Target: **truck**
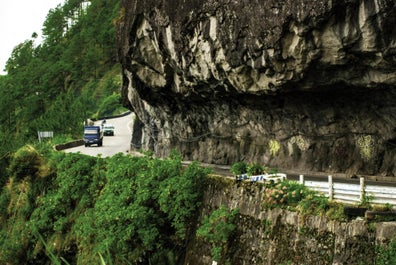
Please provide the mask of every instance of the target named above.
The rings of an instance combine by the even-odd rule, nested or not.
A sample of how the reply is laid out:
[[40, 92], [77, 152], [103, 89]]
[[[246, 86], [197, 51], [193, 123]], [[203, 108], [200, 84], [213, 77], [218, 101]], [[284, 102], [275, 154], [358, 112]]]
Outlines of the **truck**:
[[89, 125], [91, 126], [84, 126], [84, 143], [85, 147], [89, 146], [93, 144], [97, 144], [99, 147], [103, 145], [103, 131], [101, 127], [102, 126]]

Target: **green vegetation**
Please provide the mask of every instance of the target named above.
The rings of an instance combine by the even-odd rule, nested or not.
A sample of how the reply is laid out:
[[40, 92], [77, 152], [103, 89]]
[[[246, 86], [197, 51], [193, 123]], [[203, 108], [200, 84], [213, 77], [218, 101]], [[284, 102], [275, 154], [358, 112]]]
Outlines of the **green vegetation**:
[[244, 162], [239, 162], [235, 163], [231, 166], [230, 171], [233, 175], [237, 175], [244, 174], [247, 172], [247, 164]]
[[[264, 209], [268, 209], [281, 208], [293, 211], [298, 211], [304, 215], [325, 215], [330, 219], [343, 221], [347, 219], [343, 212], [343, 204], [333, 201], [329, 201], [327, 197], [316, 191], [310, 189], [296, 181], [284, 180], [285, 181], [277, 182], [271, 181], [262, 183], [264, 186], [264, 196], [262, 204]], [[250, 176], [268, 173], [273, 174], [278, 174], [278, 169], [271, 169], [266, 166], [259, 165], [258, 163], [248, 164], [244, 162], [237, 162], [231, 166], [230, 171], [235, 175], [247, 173]], [[365, 198], [365, 203], [370, 203], [370, 197]]]
[[325, 215], [331, 219], [344, 220], [347, 218], [343, 213], [343, 205], [339, 203], [330, 201], [323, 195], [315, 191], [309, 189], [303, 185], [294, 181], [286, 180], [278, 183], [265, 183], [265, 196], [262, 204], [265, 209], [282, 208], [293, 211], [298, 211], [304, 215]]
[[239, 211], [238, 209], [230, 210], [226, 206], [222, 205], [208, 216], [206, 216], [203, 218], [201, 226], [197, 229], [197, 235], [212, 246], [211, 252], [212, 256], [215, 261], [222, 262], [222, 264], [232, 264], [224, 260], [227, 252], [228, 245], [233, 234], [236, 228], [235, 219]]
[[[195, 162], [183, 169], [180, 156], [174, 152], [169, 158], [160, 160], [147, 155], [143, 157], [134, 157], [118, 154], [110, 158], [91, 157], [79, 154], [70, 154], [52, 151], [50, 144], [43, 144], [36, 147], [29, 145], [18, 150], [12, 158], [8, 178], [0, 195], [0, 250], [0, 264], [26, 264], [33, 261], [38, 264], [46, 264], [49, 260], [73, 264], [99, 264], [104, 261], [108, 264], [136, 264], [137, 260], [150, 262], [154, 264], [171, 264], [179, 259], [184, 250], [186, 237], [192, 232], [197, 211], [202, 199], [204, 181], [210, 170], [201, 168]], [[46, 157], [41, 156], [46, 152]]]
[[64, 4], [50, 10], [43, 25], [42, 30], [43, 40], [41, 44], [37, 42], [38, 33], [32, 33], [31, 38], [15, 46], [5, 66], [7, 74], [0, 77], [0, 92], [2, 99], [0, 103], [0, 172], [6, 168], [9, 162], [10, 155], [23, 145], [37, 140], [37, 131], [54, 131], [54, 135], [62, 135], [74, 138], [81, 138], [84, 119], [101, 117], [120, 113], [126, 110], [120, 102], [121, 72], [117, 59], [115, 22], [119, 16], [119, 6], [120, 0], [66, 0]]
[[393, 239], [387, 246], [383, 246], [377, 247], [376, 252], [377, 252], [375, 265], [385, 265], [396, 264], [396, 239]]
[[259, 165], [258, 163], [255, 163], [247, 165], [247, 172], [248, 176], [264, 174], [265, 173], [267, 173], [268, 169], [266, 166]]

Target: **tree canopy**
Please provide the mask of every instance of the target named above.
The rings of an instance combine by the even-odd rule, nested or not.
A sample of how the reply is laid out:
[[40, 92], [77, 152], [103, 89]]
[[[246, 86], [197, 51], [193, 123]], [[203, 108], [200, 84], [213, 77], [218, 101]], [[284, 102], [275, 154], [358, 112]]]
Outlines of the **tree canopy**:
[[64, 4], [50, 10], [42, 27], [43, 43], [37, 43], [37, 33], [33, 33], [31, 38], [17, 45], [7, 61], [5, 69], [7, 74], [0, 77], [0, 94], [3, 99], [0, 103], [0, 157], [35, 138], [38, 130], [51, 130], [58, 134], [65, 134], [77, 138], [85, 119], [95, 117], [103, 101], [110, 101], [114, 103], [110, 106], [113, 111], [122, 109], [120, 99], [121, 75], [117, 61], [115, 27], [114, 22], [119, 14], [119, 6], [120, 0], [66, 0]]

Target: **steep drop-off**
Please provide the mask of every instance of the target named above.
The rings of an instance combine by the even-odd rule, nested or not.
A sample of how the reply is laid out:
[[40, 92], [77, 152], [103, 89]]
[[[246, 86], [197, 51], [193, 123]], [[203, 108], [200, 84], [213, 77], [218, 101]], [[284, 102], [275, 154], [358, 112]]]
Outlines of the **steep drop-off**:
[[391, 0], [358, 0], [338, 1], [282, 0], [254, 1], [214, 0], [186, 1], [152, 0], [124, 1], [118, 22], [119, 55], [123, 69], [123, 89], [124, 103], [137, 114], [132, 144], [134, 148], [152, 149], [157, 156], [167, 155], [173, 147], [180, 151], [185, 159], [221, 164], [231, 164], [240, 160], [265, 164], [275, 167], [353, 174], [377, 174], [396, 176], [396, 35], [396, 3]]

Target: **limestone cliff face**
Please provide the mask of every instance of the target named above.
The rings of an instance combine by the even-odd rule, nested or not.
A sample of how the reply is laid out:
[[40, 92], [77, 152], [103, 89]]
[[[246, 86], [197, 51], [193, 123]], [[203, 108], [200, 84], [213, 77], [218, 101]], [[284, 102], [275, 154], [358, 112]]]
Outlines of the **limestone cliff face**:
[[158, 156], [166, 155], [175, 147], [187, 159], [220, 164], [231, 164], [237, 161], [256, 162], [274, 167], [319, 171], [396, 176], [396, 12], [395, 0], [268, 0], [264, 1], [232, 0], [193, 0], [123, 0], [118, 30], [120, 59], [123, 67], [123, 91], [125, 102], [138, 116], [132, 144], [137, 148], [150, 149]]

